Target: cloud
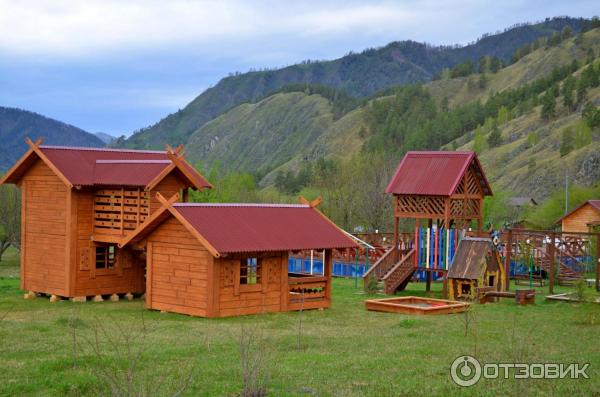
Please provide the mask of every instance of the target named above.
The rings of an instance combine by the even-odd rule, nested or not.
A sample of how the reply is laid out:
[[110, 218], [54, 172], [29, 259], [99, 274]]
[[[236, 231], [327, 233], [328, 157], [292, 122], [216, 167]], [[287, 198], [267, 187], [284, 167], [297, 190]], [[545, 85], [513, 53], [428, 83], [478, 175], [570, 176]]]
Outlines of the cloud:
[[210, 1], [172, 0], [167, 1], [149, 0], [88, 0], [84, 1], [62, 0], [40, 0], [35, 2], [0, 0], [0, 52], [18, 55], [88, 56], [99, 56], [106, 53], [143, 50], [172, 45], [196, 45], [202, 47], [210, 47], [223, 42], [245, 41], [251, 38], [272, 37], [295, 37], [300, 38], [349, 34], [379, 34], [383, 32], [392, 33], [422, 24], [424, 11], [439, 13], [451, 10], [442, 3], [433, 8], [426, 2], [417, 3], [380, 1], [368, 3], [347, 1], [321, 2], [282, 2], [268, 1], [250, 2], [238, 0]]

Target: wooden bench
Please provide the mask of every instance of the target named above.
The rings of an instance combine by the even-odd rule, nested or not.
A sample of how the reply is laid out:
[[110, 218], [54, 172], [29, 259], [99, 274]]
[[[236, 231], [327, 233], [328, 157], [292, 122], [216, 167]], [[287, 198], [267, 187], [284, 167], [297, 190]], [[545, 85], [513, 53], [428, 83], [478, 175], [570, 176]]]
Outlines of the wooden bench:
[[486, 303], [497, 302], [498, 298], [514, 298], [517, 305], [535, 304], [535, 290], [531, 289], [519, 289], [514, 292], [498, 291], [494, 290], [494, 287], [479, 287], [476, 289], [478, 296], [477, 294], [480, 303], [484, 304]]

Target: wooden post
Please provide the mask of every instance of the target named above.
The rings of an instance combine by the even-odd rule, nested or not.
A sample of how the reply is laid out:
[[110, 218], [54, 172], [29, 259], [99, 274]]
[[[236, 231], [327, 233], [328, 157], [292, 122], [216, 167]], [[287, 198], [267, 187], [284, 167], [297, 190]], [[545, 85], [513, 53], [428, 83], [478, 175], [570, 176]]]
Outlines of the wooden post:
[[549, 284], [548, 288], [549, 292], [549, 296], [553, 294], [554, 285], [555, 281], [555, 252], [556, 248], [555, 245], [556, 237], [556, 233], [552, 232], [551, 235], [551, 240], [548, 252], [549, 260]]
[[395, 259], [394, 262], [396, 263], [400, 260], [399, 253], [399, 247], [398, 249], [399, 243], [399, 218], [396, 216], [394, 216], [394, 244], [393, 248], [395, 251], [394, 255]]
[[510, 268], [512, 248], [512, 230], [510, 229], [509, 228], [508, 232], [506, 252], [504, 267], [505, 269], [505, 290], [508, 291], [510, 290]]
[[326, 299], [328, 308], [331, 304], [332, 282], [332, 250], [328, 248], [325, 252], [325, 259], [323, 272], [325, 277], [327, 277]]
[[148, 310], [152, 308], [152, 292], [153, 260], [153, 244], [151, 241], [147, 243], [146, 254], [146, 283], [145, 302], [145, 306]]
[[596, 237], [596, 291], [600, 291], [600, 234], [597, 234]]
[[426, 273], [426, 291], [429, 292], [430, 292], [431, 289], [432, 273], [430, 270], [427, 270]]

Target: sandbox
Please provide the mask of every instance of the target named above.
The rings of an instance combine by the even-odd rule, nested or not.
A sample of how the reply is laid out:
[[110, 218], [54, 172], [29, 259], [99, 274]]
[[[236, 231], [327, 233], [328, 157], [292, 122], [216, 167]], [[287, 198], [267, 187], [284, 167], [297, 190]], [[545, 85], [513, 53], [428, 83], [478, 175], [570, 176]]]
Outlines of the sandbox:
[[469, 307], [470, 303], [430, 298], [426, 298], [413, 296], [408, 296], [404, 297], [400, 297], [381, 299], [373, 299], [365, 301], [366, 310], [407, 314], [428, 315], [443, 314], [447, 314], [463, 312]]

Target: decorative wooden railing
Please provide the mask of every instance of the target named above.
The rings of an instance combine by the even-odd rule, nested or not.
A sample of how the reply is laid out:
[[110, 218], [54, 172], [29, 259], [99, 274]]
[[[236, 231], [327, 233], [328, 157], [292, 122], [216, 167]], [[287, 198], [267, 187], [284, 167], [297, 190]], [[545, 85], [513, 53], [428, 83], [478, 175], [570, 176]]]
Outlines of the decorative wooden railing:
[[414, 261], [415, 250], [413, 249], [406, 255], [383, 276], [384, 288], [384, 292], [387, 294], [392, 294], [399, 290], [403, 290], [410, 279], [415, 270]]
[[288, 310], [298, 310], [328, 307], [329, 303], [327, 297], [327, 290], [329, 287], [328, 277], [324, 276], [319, 276], [301, 277], [290, 274], [288, 278]]
[[146, 219], [149, 214], [149, 206], [148, 193], [139, 188], [120, 188], [118, 189], [104, 189], [95, 191], [94, 204], [94, 232], [98, 234], [123, 235], [139, 226]]
[[398, 251], [393, 250], [395, 249], [390, 249], [376, 262], [363, 274], [363, 280], [366, 288], [366, 286], [370, 277], [374, 277], [378, 280], [381, 280], [386, 273], [396, 264], [396, 260], [397, 256], [395, 254], [399, 255]]

